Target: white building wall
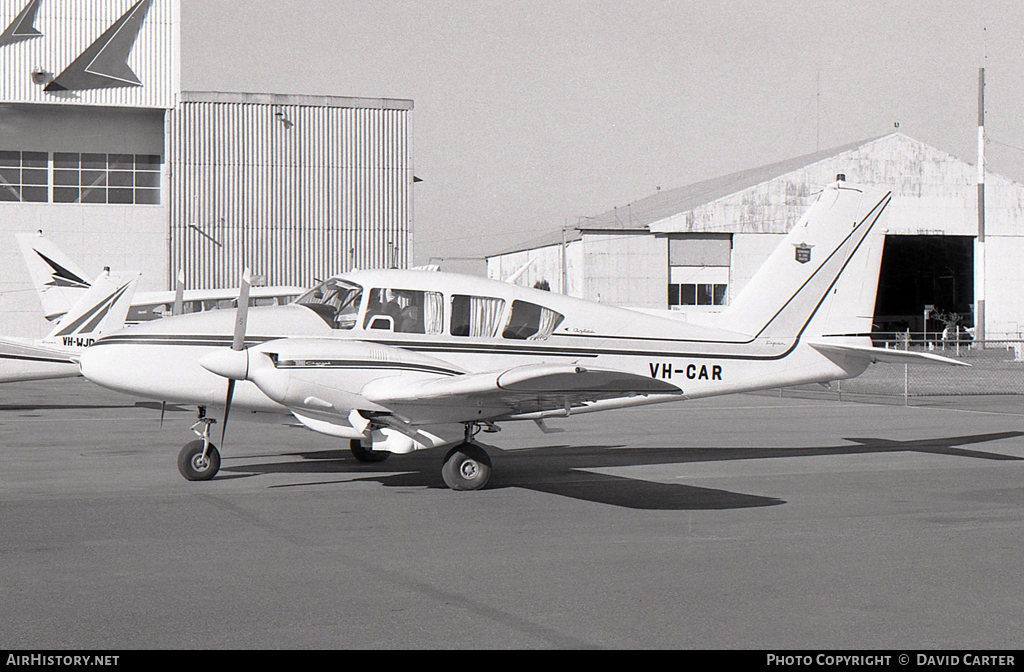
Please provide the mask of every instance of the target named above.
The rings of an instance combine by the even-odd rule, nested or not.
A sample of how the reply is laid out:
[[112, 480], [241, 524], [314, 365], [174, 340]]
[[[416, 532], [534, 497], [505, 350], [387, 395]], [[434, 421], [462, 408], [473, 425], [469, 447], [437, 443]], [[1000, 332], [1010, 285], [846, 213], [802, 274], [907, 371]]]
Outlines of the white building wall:
[[515, 252], [488, 259], [488, 277], [495, 280], [506, 281], [528, 264], [529, 265], [516, 281], [517, 286], [532, 287], [538, 282], [547, 281], [553, 291], [560, 292], [562, 250], [561, 245], [551, 245], [530, 250]]
[[584, 232], [584, 299], [628, 307], [667, 309], [668, 263], [668, 245], [667, 238], [651, 236], [645, 231], [624, 232]]
[[547, 281], [551, 291], [577, 297], [582, 297], [583, 241], [567, 241], [565, 248], [565, 259], [567, 291], [562, 292], [562, 276], [563, 257], [561, 244], [549, 245], [528, 250], [512, 252], [487, 258], [487, 276], [491, 279], [505, 281], [529, 263], [529, 266], [515, 283], [521, 286], [532, 287], [539, 282]]
[[992, 236], [986, 235], [985, 253], [986, 257], [986, 291], [985, 302], [987, 338], [991, 340], [1024, 338], [1024, 255], [1024, 236]]

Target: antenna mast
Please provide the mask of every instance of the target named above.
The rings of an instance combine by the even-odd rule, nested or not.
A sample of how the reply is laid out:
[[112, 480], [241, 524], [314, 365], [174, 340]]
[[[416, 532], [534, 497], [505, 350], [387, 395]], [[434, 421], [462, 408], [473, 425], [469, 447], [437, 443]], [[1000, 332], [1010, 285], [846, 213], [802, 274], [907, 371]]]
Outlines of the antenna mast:
[[976, 300], [975, 323], [975, 339], [983, 343], [985, 339], [985, 192], [984, 187], [985, 175], [984, 152], [985, 141], [984, 134], [984, 74], [985, 70], [982, 66], [979, 70], [978, 99], [978, 227], [976, 242], [975, 275], [975, 296]]

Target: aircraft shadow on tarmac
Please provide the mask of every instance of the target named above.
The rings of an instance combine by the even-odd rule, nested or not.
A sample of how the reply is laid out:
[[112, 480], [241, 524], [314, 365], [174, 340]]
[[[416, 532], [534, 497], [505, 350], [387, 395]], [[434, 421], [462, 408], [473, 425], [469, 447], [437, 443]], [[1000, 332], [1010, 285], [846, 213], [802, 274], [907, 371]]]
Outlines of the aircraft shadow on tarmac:
[[[798, 448], [630, 448], [600, 445], [578, 446], [562, 445], [504, 451], [490, 450], [495, 472], [486, 489], [520, 488], [587, 501], [640, 510], [714, 510], [772, 506], [786, 503], [781, 499], [675, 483], [666, 483], [600, 473], [595, 469], [791, 457], [829, 456], [896, 452], [914, 452], [1002, 461], [1023, 458], [961, 447], [1023, 436], [1024, 432], [1002, 432], [966, 436], [901, 441], [876, 438], [849, 438], [857, 445], [847, 446]], [[271, 486], [276, 487], [313, 486], [358, 481], [375, 481], [387, 487], [445, 488], [439, 473], [442, 450], [430, 450], [392, 458], [383, 463], [367, 464], [357, 462], [346, 449], [281, 454], [290, 460], [271, 463], [235, 464], [222, 466], [222, 472], [233, 472], [235, 478], [273, 473], [368, 475], [339, 481], [320, 481]]]
[[27, 412], [57, 410], [94, 410], [117, 409], [130, 409], [135, 407], [133, 403], [123, 404], [112, 404], [108, 403], [98, 404], [64, 403], [24, 403], [20, 404], [0, 404], [0, 413], [7, 412], [13, 412], [18, 413]]
[[115, 409], [145, 408], [159, 411], [163, 410], [167, 412], [188, 412], [195, 413], [194, 409], [190, 409], [176, 404], [166, 404], [162, 410], [160, 402], [135, 402], [131, 403], [34, 403], [0, 404], [0, 412], [23, 412], [57, 410], [92, 410]]

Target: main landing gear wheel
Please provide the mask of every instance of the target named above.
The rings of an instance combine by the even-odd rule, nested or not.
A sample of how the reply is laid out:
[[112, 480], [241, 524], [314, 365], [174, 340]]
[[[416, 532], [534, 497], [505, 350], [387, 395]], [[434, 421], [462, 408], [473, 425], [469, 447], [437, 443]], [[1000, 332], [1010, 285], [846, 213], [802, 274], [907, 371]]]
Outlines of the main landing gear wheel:
[[449, 451], [445, 458], [442, 468], [442, 476], [445, 482], [451, 489], [459, 491], [479, 490], [487, 484], [491, 474], [491, 462], [487, 452], [473, 443], [462, 443]]
[[357, 461], [365, 463], [376, 463], [384, 461], [392, 454], [387, 451], [375, 451], [368, 449], [362, 445], [361, 440], [357, 439], [350, 439], [350, 450]]
[[216, 475], [220, 466], [220, 456], [215, 446], [210, 443], [206, 453], [206, 458], [203, 457], [204, 447], [204, 441], [200, 439], [187, 443], [180, 452], [178, 458], [178, 467], [180, 472], [187, 480], [194, 481], [210, 480]]

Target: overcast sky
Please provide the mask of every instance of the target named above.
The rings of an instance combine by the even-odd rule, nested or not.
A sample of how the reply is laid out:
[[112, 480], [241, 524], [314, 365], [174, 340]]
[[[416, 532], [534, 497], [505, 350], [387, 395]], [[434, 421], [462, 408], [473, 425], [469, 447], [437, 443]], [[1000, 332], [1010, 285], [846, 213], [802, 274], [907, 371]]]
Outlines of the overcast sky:
[[655, 192], [892, 132], [897, 121], [901, 132], [974, 163], [977, 155], [977, 69], [986, 67], [986, 160], [990, 170], [1024, 182], [1024, 4], [1016, 0], [907, 1], [863, 0], [691, 1], [659, 0], [182, 0], [182, 84], [185, 89], [400, 98], [414, 100], [415, 195], [415, 244], [417, 264], [444, 257], [446, 270], [467, 270], [458, 258], [494, 253]]

